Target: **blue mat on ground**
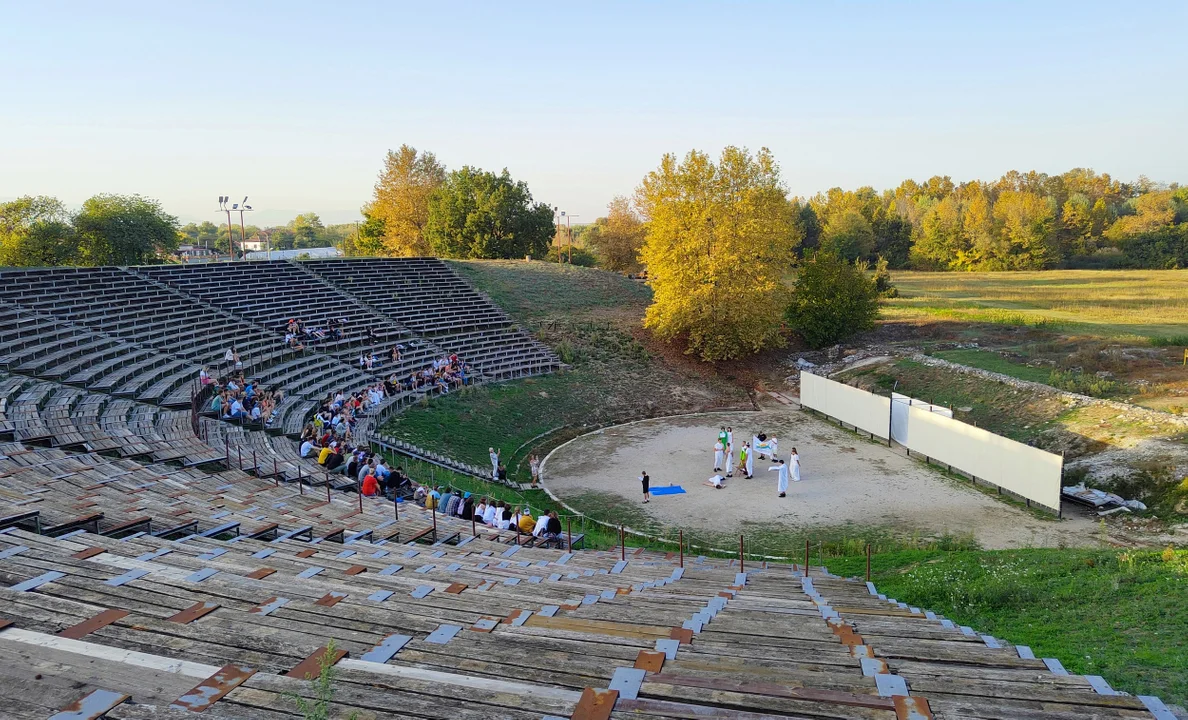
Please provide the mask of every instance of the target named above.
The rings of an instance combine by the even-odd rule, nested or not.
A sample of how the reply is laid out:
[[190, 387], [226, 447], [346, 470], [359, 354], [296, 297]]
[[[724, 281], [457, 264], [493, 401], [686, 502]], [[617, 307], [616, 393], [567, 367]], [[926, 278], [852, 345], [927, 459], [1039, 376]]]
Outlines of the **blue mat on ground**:
[[668, 485], [670, 486], [658, 487], [654, 487], [650, 489], [650, 494], [655, 495], [684, 494], [685, 490], [679, 485]]

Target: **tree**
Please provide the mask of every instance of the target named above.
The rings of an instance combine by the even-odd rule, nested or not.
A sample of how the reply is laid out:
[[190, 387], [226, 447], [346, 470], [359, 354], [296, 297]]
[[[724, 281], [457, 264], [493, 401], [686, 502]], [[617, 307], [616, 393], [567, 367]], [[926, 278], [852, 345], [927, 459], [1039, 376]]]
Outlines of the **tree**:
[[783, 276], [792, 265], [800, 238], [779, 175], [779, 168], [766, 147], [753, 155], [745, 149], [725, 147], [716, 166], [707, 154], [691, 150], [680, 163], [671, 153], [664, 156], [659, 167], [644, 178], [636, 193], [636, 205], [647, 222], [646, 240], [641, 255], [655, 296], [643, 323], [663, 340], [685, 339], [688, 351], [706, 360], [730, 359], [783, 343], [783, 314], [789, 291]]
[[827, 249], [849, 260], [865, 259], [874, 252], [875, 238], [872, 226], [858, 209], [846, 209], [833, 217], [826, 224], [821, 245], [823, 249]]
[[1059, 259], [1059, 253], [1055, 246], [1055, 214], [1051, 200], [1032, 192], [1008, 190], [999, 194], [993, 210], [995, 219], [1002, 224], [1003, 235], [1010, 244], [1008, 257], [1004, 258], [1006, 269], [1041, 269], [1053, 266]]
[[466, 258], [515, 258], [530, 255], [541, 257], [546, 255], [555, 231], [552, 208], [544, 204], [534, 202], [526, 183], [513, 181], [506, 168], [500, 175], [467, 166], [448, 174], [444, 183], [430, 198], [428, 218], [424, 232], [434, 254], [445, 257]]
[[176, 250], [179, 239], [177, 218], [164, 212], [158, 201], [135, 195], [100, 194], [88, 199], [74, 218], [74, 226], [79, 238], [79, 263], [86, 265], [136, 265], [148, 263]]
[[446, 171], [431, 152], [420, 152], [405, 143], [396, 151], [389, 150], [385, 158], [384, 167], [374, 188], [374, 199], [363, 208], [366, 217], [375, 219], [383, 224], [383, 248], [386, 254], [397, 256], [424, 256], [430, 254], [431, 249], [425, 235], [425, 228], [428, 221], [430, 198], [445, 181]]
[[289, 229], [293, 234], [294, 249], [302, 249], [316, 247], [326, 247], [330, 243], [322, 237], [325, 228], [317, 213], [310, 212], [297, 215], [289, 224]]
[[78, 240], [63, 204], [55, 198], [43, 196], [34, 197], [26, 196], [13, 201], [0, 204], [0, 265], [40, 267], [71, 264], [77, 261], [78, 251]]
[[829, 251], [817, 251], [800, 267], [792, 300], [787, 310], [787, 319], [791, 328], [797, 332], [813, 347], [821, 347], [833, 344], [853, 334], [872, 328], [878, 315], [878, 292], [875, 279], [868, 277], [865, 264], [852, 263]]
[[602, 268], [619, 272], [636, 273], [641, 269], [639, 253], [643, 246], [645, 235], [644, 223], [627, 197], [617, 196], [609, 203], [607, 217], [598, 219], [586, 234], [586, 242], [594, 251]]
[[966, 245], [959, 202], [955, 196], [950, 195], [934, 205], [924, 216], [921, 237], [912, 250], [913, 264], [924, 269], [949, 269], [951, 264], [957, 257], [959, 252], [965, 250]]
[[913, 238], [913, 230], [910, 222], [892, 213], [880, 211], [872, 224], [872, 229], [874, 236], [874, 251], [876, 255], [884, 259], [890, 268], [901, 269], [908, 267]]

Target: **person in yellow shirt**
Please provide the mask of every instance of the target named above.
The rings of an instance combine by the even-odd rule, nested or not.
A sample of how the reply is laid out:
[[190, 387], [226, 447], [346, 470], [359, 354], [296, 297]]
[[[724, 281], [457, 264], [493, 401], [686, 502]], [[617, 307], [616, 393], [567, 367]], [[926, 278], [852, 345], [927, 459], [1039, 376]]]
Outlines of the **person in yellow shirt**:
[[519, 525], [521, 532], [531, 534], [535, 527], [536, 522], [530, 514], [530, 509], [526, 508], [524, 513], [520, 516]]
[[328, 457], [332, 452], [331, 445], [326, 447], [322, 448], [318, 456], [318, 464], [324, 465]]

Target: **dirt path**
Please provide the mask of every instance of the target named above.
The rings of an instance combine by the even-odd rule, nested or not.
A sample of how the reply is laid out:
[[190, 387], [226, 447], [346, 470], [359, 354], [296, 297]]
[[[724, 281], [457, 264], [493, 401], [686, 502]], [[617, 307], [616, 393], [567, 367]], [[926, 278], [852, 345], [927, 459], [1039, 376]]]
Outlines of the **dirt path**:
[[[1038, 546], [1097, 546], [1096, 524], [1080, 514], [1062, 521], [1040, 519], [943, 476], [920, 463], [798, 410], [782, 410], [757, 413], [724, 413], [645, 421], [605, 429], [576, 439], [558, 448], [548, 458], [543, 472], [547, 487], [563, 500], [590, 491], [616, 494], [636, 503], [642, 500], [637, 476], [646, 468], [654, 488], [671, 484], [681, 485], [686, 493], [654, 497], [643, 509], [658, 523], [723, 531], [737, 530], [746, 522], [780, 522], [792, 528], [853, 526], [878, 527], [926, 536], [971, 533], [987, 549]], [[777, 498], [777, 472], [769, 472], [770, 461], [756, 461], [754, 480], [735, 477], [720, 491], [702, 483], [713, 474], [713, 447], [720, 425], [733, 426], [736, 448], [760, 430], [778, 438], [781, 457], [797, 446], [801, 458], [803, 483], [791, 483], [787, 498]]]

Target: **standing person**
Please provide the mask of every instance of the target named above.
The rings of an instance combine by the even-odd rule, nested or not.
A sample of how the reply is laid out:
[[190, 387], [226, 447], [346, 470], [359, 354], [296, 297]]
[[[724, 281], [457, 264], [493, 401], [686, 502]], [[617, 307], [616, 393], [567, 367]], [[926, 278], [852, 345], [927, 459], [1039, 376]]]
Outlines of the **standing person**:
[[801, 482], [800, 471], [800, 459], [796, 448], [793, 446], [791, 453], [790, 459], [792, 482]]
[[234, 366], [234, 353], [232, 348], [227, 348], [224, 354], [224, 363], [227, 369], [227, 372], [229, 375]]
[[646, 471], [641, 471], [641, 475], [639, 479], [642, 485], [642, 490], [644, 498], [644, 503], [648, 503], [650, 500], [650, 478]]
[[492, 447], [489, 450], [489, 456], [492, 467], [492, 479], [498, 479], [498, 475], [499, 461], [500, 457], [498, 452]]
[[778, 471], [778, 496], [782, 498], [786, 496], [789, 478], [788, 466], [782, 460], [774, 459], [775, 465], [769, 468], [769, 471]]
[[721, 471], [722, 465], [724, 464], [723, 459], [725, 445], [720, 439], [715, 443], [714, 450], [714, 471], [717, 472]]
[[724, 448], [728, 446], [730, 437], [725, 426], [721, 426], [720, 431], [718, 435], [718, 441], [722, 444]]
[[752, 479], [753, 475], [753, 462], [749, 442], [745, 441], [739, 453], [739, 464], [740, 468], [743, 472], [746, 479]]
[[529, 463], [531, 475], [531, 484], [534, 489], [537, 485], [540, 478], [540, 460], [537, 455], [533, 454], [529, 458]]
[[726, 429], [727, 437], [726, 447], [728, 453], [733, 453], [733, 432], [732, 427], [728, 426]]

